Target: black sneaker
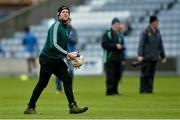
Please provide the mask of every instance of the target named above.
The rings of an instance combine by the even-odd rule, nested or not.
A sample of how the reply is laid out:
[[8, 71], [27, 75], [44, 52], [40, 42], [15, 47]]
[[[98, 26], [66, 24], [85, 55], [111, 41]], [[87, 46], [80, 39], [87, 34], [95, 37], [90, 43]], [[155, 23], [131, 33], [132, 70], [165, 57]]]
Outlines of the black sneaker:
[[88, 107], [85, 107], [81, 108], [77, 106], [76, 102], [73, 102], [73, 103], [69, 105], [70, 110], [69, 111], [70, 114], [75, 114], [82, 113], [88, 110]]
[[37, 113], [35, 109], [36, 108], [28, 108], [30, 107], [26, 108], [26, 111], [25, 109], [24, 114], [36, 114]]

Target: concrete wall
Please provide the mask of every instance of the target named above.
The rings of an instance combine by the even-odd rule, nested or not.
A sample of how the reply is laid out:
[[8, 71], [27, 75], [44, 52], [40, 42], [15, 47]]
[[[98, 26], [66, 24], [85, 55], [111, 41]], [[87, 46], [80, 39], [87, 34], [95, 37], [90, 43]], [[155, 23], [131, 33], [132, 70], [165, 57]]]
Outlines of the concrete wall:
[[[177, 58], [167, 58], [167, 62], [164, 64], [163, 64], [160, 62], [157, 63], [157, 70], [160, 71], [167, 71], [165, 72], [170, 71], [171, 71], [175, 73], [176, 73], [177, 67], [177, 62], [176, 64]], [[140, 66], [133, 68], [135, 67], [131, 67], [131, 65], [130, 65], [132, 61], [136, 60], [136, 58], [132, 58], [134, 59], [129, 59], [127, 62], [126, 69], [132, 71], [137, 71], [138, 70], [139, 71], [140, 70]]]
[[[0, 75], [5, 75], [16, 74], [20, 74], [27, 73], [28, 71], [26, 59], [0, 59]], [[39, 65], [38, 60], [36, 60], [37, 66], [37, 71], [39, 71]]]
[[32, 24], [36, 24], [40, 23], [41, 20], [45, 18], [54, 17], [58, 8], [62, 5], [72, 6], [73, 5], [77, 5], [83, 2], [83, 0], [48, 0], [47, 2], [36, 5], [33, 5], [20, 10], [19, 10], [6, 18], [0, 21], [0, 37], [2, 38], [6, 37], [10, 37], [17, 31], [23, 30], [24, 26], [30, 25]]
[[[0, 59], [0, 75], [6, 74], [4, 75], [11, 74], [18, 74], [27, 73], [27, 64], [25, 59]], [[164, 74], [168, 73], [180, 75], [180, 57], [179, 59], [177, 58], [168, 58], [168, 62], [165, 64], [158, 63], [157, 68], [157, 72], [166, 73]], [[131, 62], [133, 59], [129, 60], [128, 60], [125, 68], [125, 72], [133, 73], [139, 71], [140, 71], [140, 66], [135, 68], [131, 67]], [[37, 72], [39, 72], [39, 63], [37, 58], [36, 62], [38, 67], [37, 68]], [[78, 72], [82, 71], [82, 69], [78, 71]], [[85, 67], [84, 65], [83, 67]]]

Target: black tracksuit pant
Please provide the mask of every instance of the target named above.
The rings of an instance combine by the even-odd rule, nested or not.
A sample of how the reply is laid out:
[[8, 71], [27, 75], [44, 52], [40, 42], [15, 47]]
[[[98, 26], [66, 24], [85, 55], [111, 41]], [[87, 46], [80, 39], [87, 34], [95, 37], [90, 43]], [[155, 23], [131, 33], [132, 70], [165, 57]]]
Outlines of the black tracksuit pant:
[[142, 65], [140, 79], [140, 93], [152, 93], [153, 91], [153, 86], [154, 78], [156, 66], [156, 63], [158, 62], [154, 61], [144, 61]]
[[124, 68], [121, 64], [121, 62], [108, 62], [104, 64], [106, 76], [106, 93], [107, 95], [118, 94], [118, 85], [122, 75], [123, 69]]
[[36, 107], [36, 103], [40, 95], [43, 90], [47, 85], [52, 74], [56, 75], [56, 76], [62, 80], [64, 86], [64, 90], [69, 103], [70, 105], [73, 101], [74, 103], [74, 97], [72, 87], [72, 79], [71, 79], [67, 69], [68, 69], [67, 65], [66, 64], [63, 60], [55, 60], [46, 62], [42, 62], [40, 59], [40, 73], [39, 80], [36, 86], [33, 91], [33, 93], [30, 99], [28, 106], [32, 108], [34, 108]]

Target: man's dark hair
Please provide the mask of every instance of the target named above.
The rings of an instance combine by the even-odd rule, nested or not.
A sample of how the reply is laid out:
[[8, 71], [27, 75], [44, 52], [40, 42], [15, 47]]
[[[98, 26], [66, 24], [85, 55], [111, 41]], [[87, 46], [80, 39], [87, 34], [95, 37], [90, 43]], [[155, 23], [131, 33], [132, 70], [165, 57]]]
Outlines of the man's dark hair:
[[58, 10], [59, 14], [60, 14], [62, 10], [67, 9], [70, 15], [70, 11], [68, 7], [64, 5], [62, 5], [62, 6], [58, 8]]
[[112, 25], [116, 23], [120, 23], [120, 20], [116, 17], [115, 16], [112, 20], [111, 25], [112, 23]]
[[150, 16], [149, 21], [149, 23], [151, 23], [155, 21], [158, 21], [158, 17], [156, 16]]
[[29, 27], [27, 25], [24, 30], [25, 30], [26, 33], [30, 31]]

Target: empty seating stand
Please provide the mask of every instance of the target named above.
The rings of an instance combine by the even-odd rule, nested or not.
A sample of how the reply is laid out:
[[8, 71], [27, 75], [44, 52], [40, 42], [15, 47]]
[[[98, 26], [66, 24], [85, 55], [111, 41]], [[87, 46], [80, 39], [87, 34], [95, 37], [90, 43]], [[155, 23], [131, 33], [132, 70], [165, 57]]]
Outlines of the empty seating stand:
[[[100, 39], [104, 30], [108, 29], [111, 25], [111, 21], [113, 17], [118, 17], [121, 21], [130, 20], [130, 23], [133, 29], [131, 34], [125, 37], [126, 40], [127, 52], [128, 57], [132, 58], [137, 56], [137, 50], [140, 32], [148, 25], [148, 20], [150, 15], [153, 15], [156, 10], [160, 10], [157, 15], [160, 21], [160, 28], [165, 47], [167, 55], [170, 57], [174, 57], [179, 54], [180, 46], [180, 11], [179, 13], [180, 7], [180, 1], [178, 0], [171, 9], [166, 9], [169, 3], [176, 0], [90, 0], [92, 1], [87, 1], [85, 5], [79, 6], [74, 8], [71, 14], [72, 21], [72, 25], [76, 28], [78, 33], [79, 41], [77, 48], [86, 56], [93, 56], [97, 57], [102, 56], [102, 51], [100, 43]], [[21, 43], [23, 34], [23, 32], [16, 32], [12, 38], [1, 38], [1, 45], [6, 52], [6, 57], [10, 57], [23, 58], [24, 56], [24, 50]], [[45, 19], [38, 25], [31, 25], [30, 30], [35, 34], [38, 39], [40, 48], [38, 49], [41, 50], [43, 46], [46, 39], [48, 29], [53, 20], [51, 19]], [[11, 47], [15, 45], [17, 47]], [[17, 51], [13, 53], [12, 51]], [[139, 19], [143, 18], [143, 20]]]

